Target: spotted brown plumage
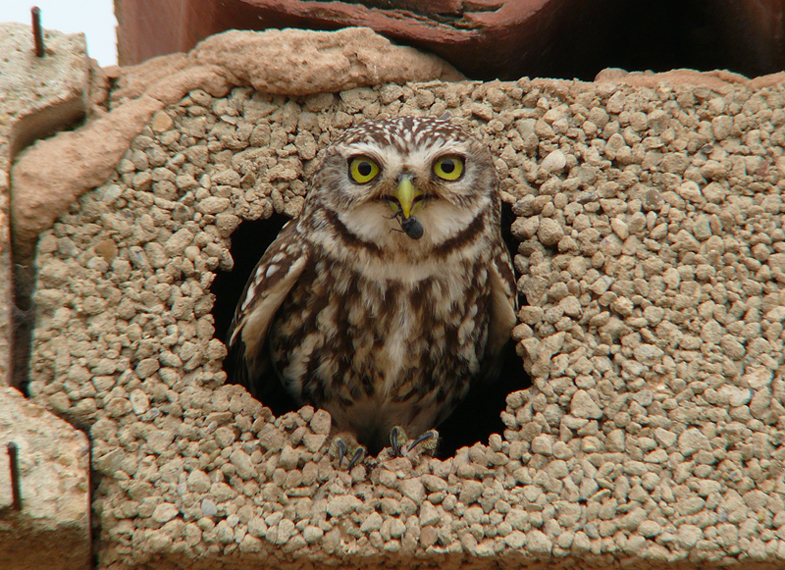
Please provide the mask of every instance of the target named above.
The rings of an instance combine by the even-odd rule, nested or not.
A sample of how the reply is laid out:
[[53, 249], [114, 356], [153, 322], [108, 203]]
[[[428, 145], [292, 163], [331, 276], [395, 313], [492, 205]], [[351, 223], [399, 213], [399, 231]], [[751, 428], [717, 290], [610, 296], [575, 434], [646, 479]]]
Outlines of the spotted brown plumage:
[[239, 362], [233, 376], [263, 400], [270, 383], [280, 382], [295, 402], [329, 410], [336, 433], [349, 434], [375, 452], [388, 444], [392, 427], [401, 426], [409, 438], [416, 438], [444, 420], [465, 396], [471, 383], [495, 376], [499, 353], [508, 340], [515, 321], [515, 284], [510, 259], [500, 234], [500, 200], [492, 158], [488, 149], [456, 123], [448, 119], [403, 117], [364, 123], [350, 129], [320, 156], [300, 218], [287, 224], [259, 262], [240, 301], [229, 334], [229, 347]]

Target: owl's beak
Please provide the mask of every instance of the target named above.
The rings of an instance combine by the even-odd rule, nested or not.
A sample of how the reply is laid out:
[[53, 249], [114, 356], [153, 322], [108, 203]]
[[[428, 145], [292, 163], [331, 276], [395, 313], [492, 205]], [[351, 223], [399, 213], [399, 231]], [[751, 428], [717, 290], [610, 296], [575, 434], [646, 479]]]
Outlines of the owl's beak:
[[392, 194], [397, 200], [400, 207], [400, 210], [403, 215], [404, 220], [409, 219], [416, 205], [415, 200], [423, 193], [414, 187], [412, 180], [412, 176], [408, 174], [404, 174], [399, 177], [396, 191]]

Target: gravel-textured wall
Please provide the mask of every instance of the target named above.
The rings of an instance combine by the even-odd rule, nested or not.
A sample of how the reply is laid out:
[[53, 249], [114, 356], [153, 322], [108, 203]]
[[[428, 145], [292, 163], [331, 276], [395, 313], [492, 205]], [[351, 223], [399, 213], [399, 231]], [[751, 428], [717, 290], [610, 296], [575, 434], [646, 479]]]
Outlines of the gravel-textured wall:
[[[785, 239], [781, 188], [785, 185], [785, 91], [778, 87], [754, 91], [744, 86], [631, 88], [611, 84], [521, 80], [517, 83], [434, 83], [359, 89], [294, 99], [267, 96], [239, 87], [220, 100], [199, 91], [158, 113], [132, 145], [110, 182], [83, 197], [39, 240], [38, 322], [31, 365], [33, 397], [91, 432], [98, 489], [94, 501], [101, 567], [245, 567], [326, 564], [573, 567], [661, 568], [676, 560], [689, 568], [744, 561], [744, 567], [780, 567], [785, 559], [783, 323], [785, 319]], [[299, 211], [312, 158], [344, 129], [365, 117], [446, 112], [470, 122], [495, 152], [506, 199], [514, 202], [519, 287], [529, 301], [514, 332], [536, 385], [511, 395], [502, 418], [508, 429], [447, 459], [388, 459], [344, 473], [333, 470], [328, 451], [329, 415], [308, 407], [275, 419], [241, 388], [224, 384], [224, 346], [215, 338], [209, 290], [216, 269], [231, 269], [230, 236], [241, 220]]]

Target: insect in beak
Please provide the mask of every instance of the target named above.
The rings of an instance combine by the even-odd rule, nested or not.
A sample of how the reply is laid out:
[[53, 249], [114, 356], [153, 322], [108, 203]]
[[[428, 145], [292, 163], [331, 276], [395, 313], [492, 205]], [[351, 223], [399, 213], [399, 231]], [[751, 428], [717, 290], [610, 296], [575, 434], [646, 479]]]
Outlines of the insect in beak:
[[413, 216], [408, 218], [399, 219], [402, 231], [408, 236], [413, 239], [418, 240], [424, 235], [424, 229], [421, 223]]
[[395, 200], [390, 203], [394, 210], [394, 216], [398, 221], [403, 232], [411, 238], [417, 240], [421, 238], [424, 233], [424, 229], [422, 225], [415, 217], [411, 215], [417, 206], [421, 207], [421, 198], [422, 192], [418, 191], [412, 182], [412, 176], [408, 174], [404, 174], [399, 177], [396, 190], [393, 195]]

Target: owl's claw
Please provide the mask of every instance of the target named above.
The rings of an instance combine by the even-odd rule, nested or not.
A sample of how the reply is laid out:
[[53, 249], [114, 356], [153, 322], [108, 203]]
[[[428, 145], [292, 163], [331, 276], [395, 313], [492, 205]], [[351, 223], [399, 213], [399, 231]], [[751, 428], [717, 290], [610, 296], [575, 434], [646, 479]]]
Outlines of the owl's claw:
[[415, 439], [410, 441], [403, 428], [399, 426], [395, 426], [391, 429], [390, 436], [390, 440], [392, 451], [394, 457], [402, 457], [408, 455], [413, 452], [419, 446], [422, 452], [427, 452], [432, 453], [436, 448], [438, 441], [438, 432], [432, 429], [425, 432]]
[[355, 451], [347, 467], [347, 471], [350, 471], [354, 466], [365, 458], [366, 454], [366, 450], [363, 446], [359, 446]]
[[408, 439], [406, 434], [402, 427], [398, 426], [394, 426], [390, 432], [390, 441], [394, 458], [395, 457], [403, 457], [403, 448]]
[[351, 471], [351, 469], [364, 459], [366, 455], [366, 447], [355, 443], [356, 447], [352, 452], [343, 437], [335, 437], [331, 449], [331, 454], [335, 459], [337, 468], [342, 470], [344, 461], [348, 457], [348, 463], [346, 467], [346, 471]]
[[433, 452], [436, 448], [438, 441], [438, 433], [434, 428], [425, 432], [411, 443], [408, 448], [409, 451], [413, 450], [415, 447], [420, 446], [423, 452]]

